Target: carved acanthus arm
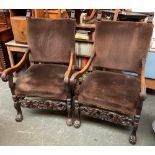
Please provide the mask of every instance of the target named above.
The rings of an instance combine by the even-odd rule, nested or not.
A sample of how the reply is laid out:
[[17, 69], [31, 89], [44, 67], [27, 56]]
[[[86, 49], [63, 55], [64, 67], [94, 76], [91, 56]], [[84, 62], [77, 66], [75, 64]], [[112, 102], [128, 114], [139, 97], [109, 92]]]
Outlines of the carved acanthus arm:
[[95, 56], [95, 51], [93, 51], [93, 52], [87, 63], [85, 67], [79, 71], [75, 72], [71, 77], [70, 79], [70, 83], [72, 86], [76, 86], [75, 85], [79, 79], [83, 74], [87, 72]]
[[141, 83], [141, 89], [140, 96], [142, 100], [145, 100], [146, 98], [146, 90], [145, 77], [145, 61], [146, 61], [143, 57], [142, 62], [142, 68], [140, 77]]
[[2, 72], [1, 79], [5, 82], [9, 81], [8, 80], [8, 76], [15, 72], [21, 68], [22, 68], [22, 67], [25, 63], [30, 51], [30, 49], [28, 49], [24, 54], [21, 60], [14, 66], [6, 69]]
[[69, 82], [69, 80], [73, 72], [75, 63], [75, 53], [73, 50], [71, 53], [69, 65], [67, 71], [65, 72], [64, 79], [65, 84], [68, 84]]

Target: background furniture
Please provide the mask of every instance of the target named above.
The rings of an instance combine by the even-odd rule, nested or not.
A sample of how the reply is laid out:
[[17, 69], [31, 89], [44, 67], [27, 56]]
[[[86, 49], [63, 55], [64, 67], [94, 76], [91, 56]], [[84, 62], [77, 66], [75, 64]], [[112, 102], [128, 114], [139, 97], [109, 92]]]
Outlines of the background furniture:
[[6, 42], [12, 39], [13, 37], [13, 36], [11, 28], [1, 28], [0, 31], [0, 75], [4, 69], [8, 67], [10, 67], [10, 63], [9, 61], [7, 49], [5, 45], [5, 41]]
[[0, 8], [0, 75], [4, 69], [8, 67], [10, 67], [10, 66], [7, 50], [5, 44], [5, 42], [9, 42], [8, 41], [13, 39], [13, 36], [12, 31], [10, 25], [9, 14], [8, 10], [3, 10], [5, 9], [1, 10]]
[[85, 66], [89, 59], [90, 58], [93, 47], [94, 41], [94, 37], [95, 25], [93, 24], [80, 24], [76, 26], [75, 43], [76, 60], [77, 67], [78, 69], [82, 69]]
[[27, 43], [27, 23], [26, 18], [27, 10], [25, 9], [13, 9], [9, 10], [10, 12], [10, 17], [12, 29], [14, 37], [14, 40], [19, 43]]
[[13, 41], [10, 41], [4, 44], [8, 47], [7, 48], [8, 53], [11, 66], [12, 68], [15, 64], [14, 59], [13, 57], [13, 54], [16, 53], [22, 52], [24, 54], [28, 49], [28, 45], [26, 44], [16, 43], [15, 40], [11, 40]]
[[30, 10], [32, 11], [32, 17], [39, 18], [50, 18], [54, 19], [65, 18], [69, 18], [68, 14], [66, 9], [34, 9]]
[[[24, 55], [28, 49], [28, 45], [27, 44], [23, 44], [15, 42], [15, 40], [11, 40], [13, 41], [10, 41], [6, 43], [5, 44], [7, 48], [8, 56], [9, 56], [10, 66], [12, 67], [18, 63], [23, 55]], [[27, 63], [26, 61], [25, 65], [21, 70], [20, 68], [20, 73], [18, 70], [19, 75], [20, 74], [26, 70], [28, 68], [29, 64], [29, 60], [27, 60]], [[14, 76], [17, 76], [16, 72], [15, 71]], [[21, 53], [22, 55], [20, 55]]]
[[10, 25], [10, 20], [9, 15], [10, 17], [9, 12], [9, 11], [5, 9], [0, 9], [0, 28], [6, 28], [10, 27], [11, 23]]
[[147, 60], [146, 58], [145, 72], [146, 86], [148, 88], [155, 90], [155, 50], [154, 49], [150, 49], [148, 53]]
[[[127, 22], [98, 22], [96, 27], [95, 36], [95, 44], [94, 49], [90, 58], [88, 62], [84, 68], [78, 72], [74, 73], [71, 78], [70, 81], [75, 94], [75, 113], [76, 119], [73, 125], [77, 128], [80, 127], [81, 122], [80, 118], [80, 113], [99, 119], [108, 121], [116, 124], [120, 124], [126, 126], [132, 126], [132, 131], [128, 141], [132, 144], [136, 144], [136, 131], [137, 131], [143, 103], [146, 93], [144, 70], [145, 61], [146, 57], [149, 47], [153, 28], [152, 24], [143, 23]], [[92, 71], [85, 80], [83, 80], [81, 85], [78, 85], [80, 77], [88, 70], [91, 64], [94, 66]], [[126, 73], [127, 72], [132, 72], [137, 74], [139, 76], [133, 76]], [[77, 83], [77, 89], [75, 89]]]
[[47, 18], [57, 19], [62, 18], [69, 18], [67, 11], [64, 9], [55, 9], [51, 10], [53, 9], [48, 10], [50, 9], [44, 11], [47, 12], [48, 15]]
[[27, 22], [26, 20], [27, 16], [31, 16], [35, 18], [50, 18], [54, 19], [65, 18], [69, 18], [69, 17], [66, 10], [60, 9], [51, 10], [39, 9], [31, 9], [33, 10], [25, 9], [11, 9], [10, 12], [11, 25], [12, 27], [14, 36], [14, 40], [19, 43], [27, 43]]

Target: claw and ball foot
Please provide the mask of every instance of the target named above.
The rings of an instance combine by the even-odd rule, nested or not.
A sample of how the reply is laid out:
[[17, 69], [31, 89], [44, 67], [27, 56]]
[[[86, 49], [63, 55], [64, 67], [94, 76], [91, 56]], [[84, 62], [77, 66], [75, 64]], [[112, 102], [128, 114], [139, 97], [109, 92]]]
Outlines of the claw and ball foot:
[[139, 122], [140, 118], [140, 115], [136, 115], [134, 118], [134, 124], [131, 134], [129, 138], [129, 142], [133, 145], [136, 144], [137, 140], [136, 132], [137, 132]]
[[67, 107], [68, 117], [66, 122], [67, 126], [72, 126], [73, 124], [72, 113], [71, 100], [69, 99], [67, 99]]
[[74, 126], [75, 128], [79, 128], [81, 125], [80, 112], [80, 108], [77, 100], [75, 100], [75, 116], [76, 118], [74, 122]]
[[132, 145], [136, 144], [137, 140], [136, 133], [136, 131], [132, 131], [132, 132], [129, 138], [129, 141]]
[[21, 114], [17, 114], [15, 119], [17, 123], [18, 122], [21, 122], [23, 119], [23, 115]]
[[75, 128], [79, 128], [81, 126], [81, 122], [79, 120], [75, 120], [74, 122], [74, 126]]
[[23, 117], [21, 109], [21, 104], [17, 101], [15, 100], [14, 104], [15, 110], [16, 108], [17, 114], [15, 119], [17, 122], [21, 122], [23, 119]]
[[70, 118], [68, 118], [66, 122], [67, 126], [72, 126], [73, 124], [73, 120]]

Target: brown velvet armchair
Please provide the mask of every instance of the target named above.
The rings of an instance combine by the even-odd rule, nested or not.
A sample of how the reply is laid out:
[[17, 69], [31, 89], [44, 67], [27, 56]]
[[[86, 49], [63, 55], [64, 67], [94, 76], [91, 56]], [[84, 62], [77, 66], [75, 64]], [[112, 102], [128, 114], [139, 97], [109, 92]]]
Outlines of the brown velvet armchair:
[[[74, 47], [75, 21], [70, 19], [58, 19], [54, 20], [50, 19], [39, 19], [28, 18], [28, 42], [29, 48], [28, 50], [18, 64], [11, 68], [6, 69], [3, 73], [1, 77], [3, 81], [9, 81], [9, 86], [10, 86], [14, 102], [14, 106], [17, 111], [16, 121], [22, 121], [23, 117], [21, 109], [21, 106], [29, 108], [49, 109], [61, 111], [67, 111], [68, 114], [67, 125], [72, 125], [72, 115], [71, 92], [69, 86], [69, 79], [72, 73], [74, 66]], [[13, 81], [13, 73], [22, 67], [29, 55], [29, 57], [31, 64], [24, 74], [17, 78], [16, 82]]]
[[[74, 127], [79, 128], [81, 124], [80, 115], [82, 114], [86, 115], [103, 120], [126, 126], [133, 126], [132, 132], [129, 138], [129, 142], [132, 144], [136, 144], [136, 132], [138, 127], [143, 101], [146, 95], [145, 89], [145, 85], [144, 68], [145, 60], [149, 47], [153, 26], [154, 25], [146, 23], [128, 22], [110, 22], [98, 22], [96, 25], [95, 40], [95, 44], [93, 52], [91, 57], [86, 66], [80, 71], [74, 73], [71, 78], [70, 82], [74, 90], [76, 86], [75, 95], [75, 116]], [[93, 70], [88, 76], [82, 83], [81, 85], [78, 85], [79, 78], [86, 72], [91, 64], [93, 65]], [[129, 72], [135, 73], [137, 76], [132, 76], [134, 75]]]

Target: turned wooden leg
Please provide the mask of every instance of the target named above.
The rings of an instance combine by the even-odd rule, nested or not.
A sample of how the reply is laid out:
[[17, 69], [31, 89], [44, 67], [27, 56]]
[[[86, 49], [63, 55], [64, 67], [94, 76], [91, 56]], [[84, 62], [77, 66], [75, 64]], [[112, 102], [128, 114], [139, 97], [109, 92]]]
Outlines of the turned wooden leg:
[[129, 142], [134, 145], [135, 143], [136, 145], [137, 139], [136, 133], [137, 131], [140, 118], [140, 116], [136, 115], [134, 119], [134, 123], [133, 128], [131, 134], [129, 138]]
[[14, 95], [13, 98], [14, 102], [14, 106], [17, 112], [17, 114], [15, 119], [17, 122], [21, 122], [23, 119], [22, 110], [21, 109], [21, 105], [19, 101], [20, 99], [21, 98]]
[[66, 123], [68, 126], [72, 126], [73, 125], [72, 112], [71, 99], [67, 99], [67, 109], [68, 117]]
[[74, 126], [75, 128], [79, 128], [81, 126], [80, 113], [80, 108], [77, 100], [75, 100], [75, 117]]

